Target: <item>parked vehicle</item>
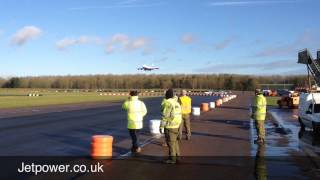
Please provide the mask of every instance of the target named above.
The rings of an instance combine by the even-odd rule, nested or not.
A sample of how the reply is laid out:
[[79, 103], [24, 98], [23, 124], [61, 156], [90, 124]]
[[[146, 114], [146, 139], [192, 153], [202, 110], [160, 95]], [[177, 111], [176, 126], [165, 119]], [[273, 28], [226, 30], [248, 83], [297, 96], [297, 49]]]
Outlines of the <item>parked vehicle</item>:
[[288, 91], [288, 92], [283, 94], [280, 100], [277, 101], [277, 103], [280, 109], [281, 108], [284, 106], [286, 106], [291, 109], [298, 108], [299, 106], [299, 101], [300, 103], [299, 97], [299, 93], [295, 92]]
[[[299, 121], [301, 125], [301, 130], [304, 131], [306, 126], [307, 127], [313, 129], [313, 133], [314, 139], [320, 137], [320, 92], [318, 88], [320, 84], [320, 51], [317, 52], [317, 57], [315, 60], [311, 55], [310, 53], [306, 48], [298, 53], [298, 63], [303, 64], [307, 66], [308, 75], [309, 93], [303, 93], [300, 95], [299, 116]], [[312, 76], [315, 83], [313, 87], [309, 86], [311, 85], [311, 81], [310, 80], [311, 76]]]
[[278, 94], [276, 90], [271, 90], [271, 92], [270, 96], [274, 96], [272, 97], [277, 96], [278, 96]]
[[269, 95], [273, 92], [271, 90], [265, 89], [263, 90], [262, 91], [264, 96], [271, 96]]
[[279, 96], [287, 95], [289, 92], [289, 90], [287, 89], [279, 89], [278, 88], [277, 93]]
[[304, 130], [306, 127], [312, 129], [315, 137], [319, 137], [320, 135], [320, 92], [316, 93], [302, 93], [300, 96], [299, 115], [299, 121], [302, 129]]

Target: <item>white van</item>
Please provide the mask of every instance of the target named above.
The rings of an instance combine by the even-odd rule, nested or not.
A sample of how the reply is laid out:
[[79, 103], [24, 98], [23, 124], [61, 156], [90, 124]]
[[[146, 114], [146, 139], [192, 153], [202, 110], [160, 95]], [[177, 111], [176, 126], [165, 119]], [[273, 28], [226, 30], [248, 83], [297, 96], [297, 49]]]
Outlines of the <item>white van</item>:
[[312, 129], [314, 133], [313, 134], [317, 136], [320, 136], [320, 93], [301, 93], [300, 95], [299, 114], [299, 121], [302, 129], [304, 129], [306, 127]]

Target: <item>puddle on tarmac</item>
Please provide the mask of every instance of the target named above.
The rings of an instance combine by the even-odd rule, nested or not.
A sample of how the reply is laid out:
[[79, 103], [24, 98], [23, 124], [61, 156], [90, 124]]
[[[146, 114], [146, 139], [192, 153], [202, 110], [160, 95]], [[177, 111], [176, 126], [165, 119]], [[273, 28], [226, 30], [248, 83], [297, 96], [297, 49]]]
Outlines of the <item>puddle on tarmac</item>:
[[265, 145], [260, 145], [254, 144], [254, 139], [257, 138], [253, 120], [251, 120], [252, 148], [251, 155], [256, 157], [256, 162], [259, 155], [265, 157], [264, 164], [267, 168], [266, 169], [268, 172], [268, 177], [292, 179], [307, 179], [307, 178], [296, 163], [292, 156], [307, 156], [306, 152], [305, 154], [306, 149], [310, 150], [315, 153], [319, 153], [320, 147], [320, 143], [316, 144], [312, 137], [312, 133], [309, 131], [301, 132], [297, 114], [299, 110], [279, 109], [273, 109], [269, 111], [273, 116], [276, 122], [268, 119], [265, 124], [266, 134], [266, 141]]
[[[266, 132], [266, 156], [289, 156], [293, 153], [298, 154], [305, 155], [304, 148], [308, 148], [312, 147], [313, 151], [320, 152], [320, 143], [312, 137], [312, 132], [308, 131], [302, 132], [300, 130], [300, 125], [298, 121], [297, 117], [298, 110], [296, 109], [292, 110], [288, 109], [273, 109], [269, 111], [273, 116], [276, 122], [268, 119], [265, 124]], [[257, 151], [253, 143], [252, 154], [253, 154]], [[254, 129], [253, 133], [253, 137], [256, 137], [256, 133]]]

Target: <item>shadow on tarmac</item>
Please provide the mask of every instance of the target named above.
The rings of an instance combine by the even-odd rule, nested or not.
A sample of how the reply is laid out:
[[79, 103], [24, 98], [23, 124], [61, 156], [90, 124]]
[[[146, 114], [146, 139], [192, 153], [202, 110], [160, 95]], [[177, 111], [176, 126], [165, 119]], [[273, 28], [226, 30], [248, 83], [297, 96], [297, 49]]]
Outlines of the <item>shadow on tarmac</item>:
[[247, 143], [248, 139], [244, 138], [240, 138], [231, 136], [221, 135], [211, 134], [199, 132], [192, 132], [193, 135], [204, 136], [213, 137], [222, 138], [236, 140], [246, 141]]
[[233, 120], [217, 119], [207, 119], [209, 120], [204, 120], [210, 122], [219, 123], [228, 124], [238, 126], [238, 128], [244, 129], [245, 130], [249, 130], [250, 128], [250, 123], [246, 121], [240, 120]]
[[248, 107], [244, 107], [232, 106], [222, 106], [218, 108], [225, 109], [234, 109], [245, 110], [249, 110], [249, 108]]

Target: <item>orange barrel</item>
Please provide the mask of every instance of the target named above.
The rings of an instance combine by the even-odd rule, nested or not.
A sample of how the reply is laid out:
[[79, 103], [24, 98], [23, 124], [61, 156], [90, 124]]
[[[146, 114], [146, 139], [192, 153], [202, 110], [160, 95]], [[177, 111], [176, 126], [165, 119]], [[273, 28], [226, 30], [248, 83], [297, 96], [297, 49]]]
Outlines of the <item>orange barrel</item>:
[[209, 111], [209, 104], [207, 103], [202, 103], [201, 106], [201, 110], [205, 112]]
[[216, 99], [216, 107], [218, 107], [222, 105], [222, 99], [218, 99], [217, 101]]
[[91, 157], [94, 159], [108, 159], [112, 158], [112, 149], [113, 137], [108, 135], [94, 135], [93, 137], [92, 135], [91, 152]]

